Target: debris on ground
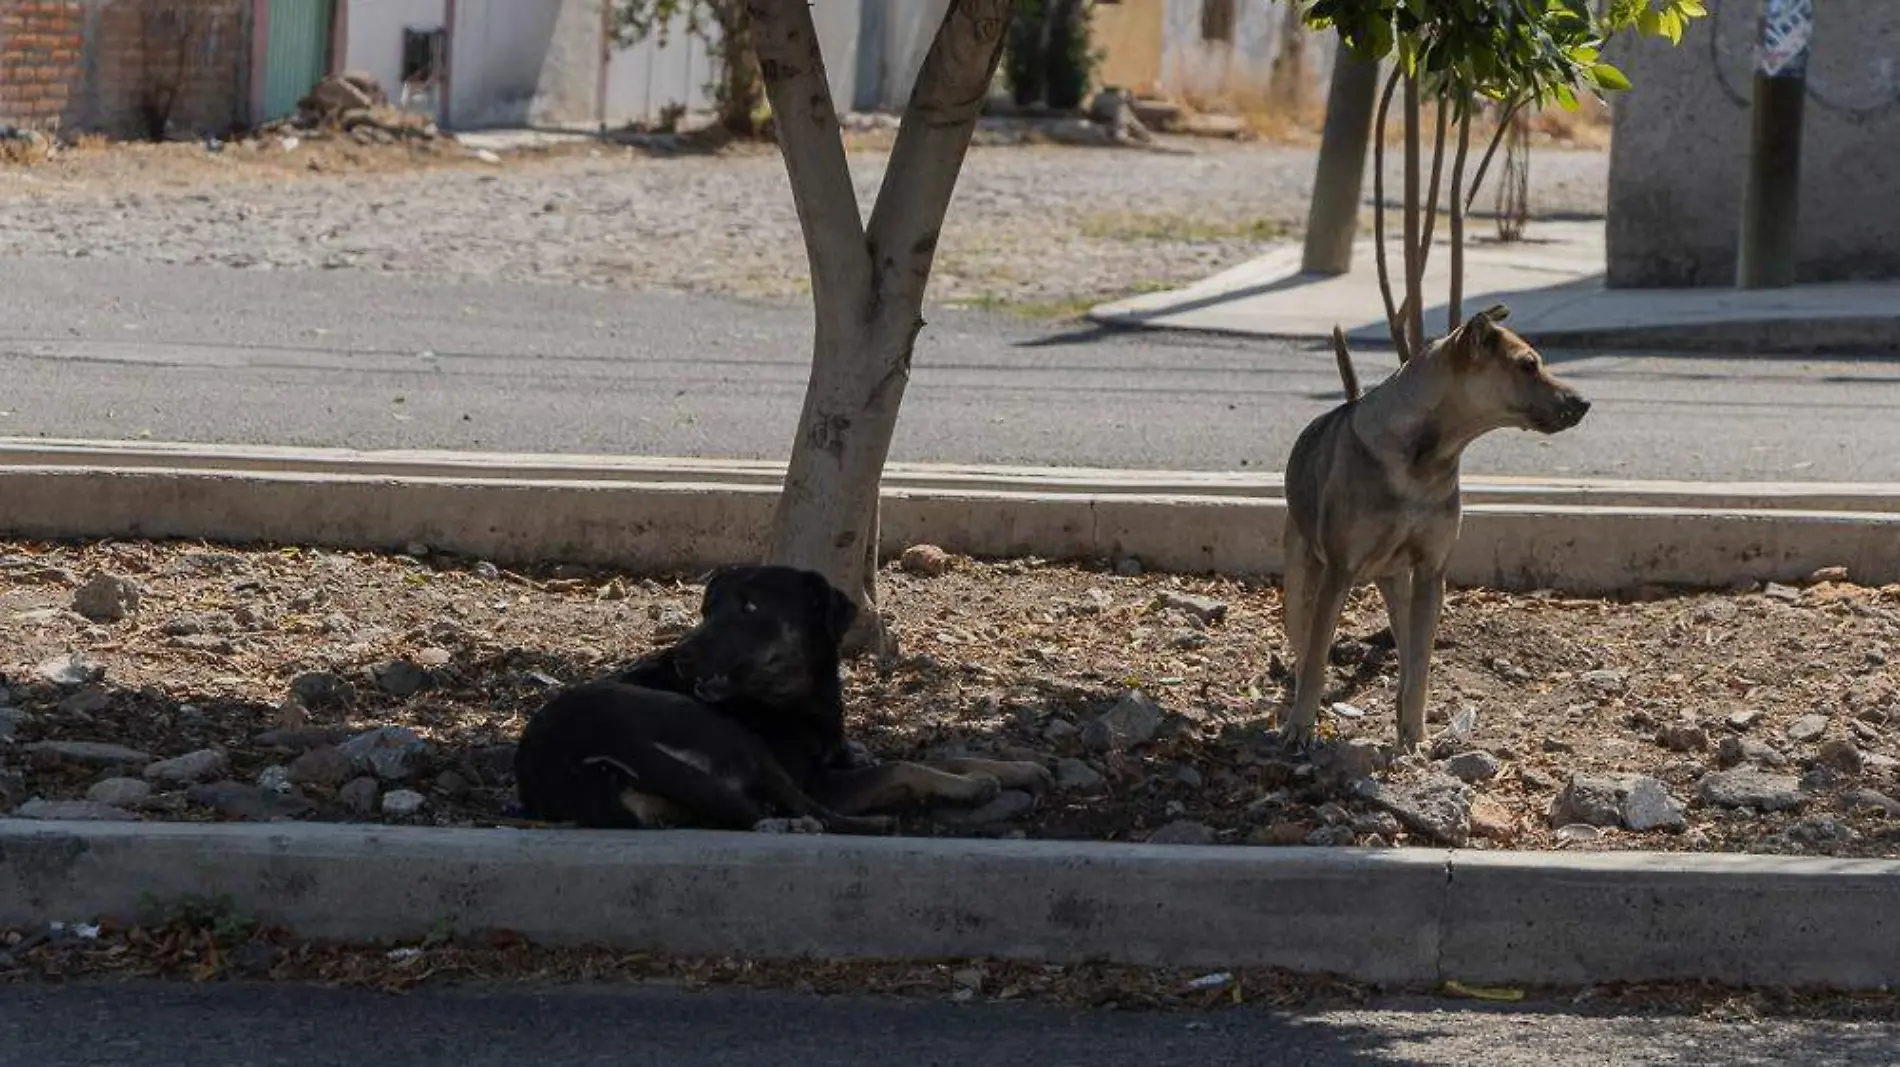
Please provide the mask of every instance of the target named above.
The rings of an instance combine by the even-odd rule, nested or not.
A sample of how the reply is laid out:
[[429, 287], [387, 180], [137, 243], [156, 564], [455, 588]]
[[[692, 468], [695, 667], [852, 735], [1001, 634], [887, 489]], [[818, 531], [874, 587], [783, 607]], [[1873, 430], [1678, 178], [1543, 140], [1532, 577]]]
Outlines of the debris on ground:
[[304, 139], [346, 136], [361, 144], [393, 144], [403, 141], [453, 140], [453, 135], [441, 131], [429, 116], [392, 107], [386, 92], [373, 75], [358, 71], [346, 71], [329, 75], [317, 83], [298, 104], [296, 113], [283, 119], [261, 125], [256, 132], [261, 136]]
[[[1007, 789], [975, 810], [904, 812], [901, 834], [1259, 846], [1310, 845], [1754, 852], [1851, 856], [1900, 856], [1900, 744], [1891, 727], [1900, 716], [1900, 586], [1863, 587], [1843, 579], [1795, 584], [1796, 600], [1758, 590], [1618, 600], [1454, 589], [1446, 600], [1423, 750], [1395, 754], [1397, 661], [1376, 592], [1355, 592], [1332, 654], [1326, 701], [1362, 712], [1324, 716], [1320, 741], [1304, 754], [1284, 751], [1275, 733], [1286, 659], [1276, 588], [1266, 583], [1149, 573], [1121, 576], [1112, 563], [981, 562], [940, 550], [885, 566], [878, 582], [905, 651], [890, 662], [846, 665], [851, 735], [882, 759], [958, 754], [1038, 761], [1055, 783], [1039, 796]], [[692, 625], [701, 587], [669, 577], [556, 565], [522, 570], [432, 550], [420, 555], [121, 541], [95, 545], [0, 543], [0, 812], [157, 820], [322, 820], [506, 826], [513, 810], [512, 747], [524, 722], [556, 686], [623, 664]], [[136, 585], [138, 609], [118, 622], [97, 623], [74, 608], [75, 593], [99, 573]]]

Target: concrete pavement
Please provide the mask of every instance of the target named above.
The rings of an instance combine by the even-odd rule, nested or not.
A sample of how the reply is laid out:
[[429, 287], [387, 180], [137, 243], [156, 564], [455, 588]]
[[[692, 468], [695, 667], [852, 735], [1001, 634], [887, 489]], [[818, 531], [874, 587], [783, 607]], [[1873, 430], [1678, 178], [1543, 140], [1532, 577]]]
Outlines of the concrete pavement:
[[1744, 1022], [1583, 1012], [1553, 1003], [1492, 1008], [1409, 998], [1378, 1001], [1364, 1009], [1288, 1013], [1251, 1007], [1200, 1013], [1085, 1011], [1020, 1004], [989, 1004], [721, 990], [692, 993], [666, 987], [509, 987], [427, 988], [402, 996], [292, 985], [81, 983], [0, 988], [0, 1061], [35, 1067], [516, 1067], [526, 1063], [628, 1067], [909, 1067], [1034, 1064], [1038, 1067], [1370, 1067], [1381, 1064], [1414, 1067], [1585, 1067], [1720, 1063], [1734, 1067], [1876, 1067], [1890, 1063], [1900, 1029], [1893, 1024], [1776, 1019]]
[[[1804, 285], [1783, 290], [1742, 292], [1729, 288], [1666, 290], [1605, 289], [1605, 237], [1603, 221], [1534, 221], [1524, 242], [1498, 244], [1488, 226], [1478, 227], [1467, 245], [1465, 315], [1499, 302], [1512, 308], [1511, 325], [1541, 347], [1652, 347], [1794, 352], [1900, 350], [1900, 281]], [[1338, 278], [1300, 274], [1300, 247], [1290, 244], [1190, 286], [1106, 303], [1091, 310], [1088, 317], [1105, 325], [1217, 332], [1286, 339], [1323, 340], [1338, 323], [1353, 343], [1390, 349], [1390, 335], [1377, 282], [1376, 247], [1368, 236], [1356, 243], [1351, 272]], [[1450, 278], [1448, 245], [1442, 226], [1425, 277], [1427, 335], [1440, 336], [1448, 329], [1445, 301]], [[1389, 243], [1395, 300], [1403, 298], [1403, 268], [1396, 238]]]
[[[809, 313], [804, 307], [512, 283], [448, 283], [346, 271], [305, 273], [149, 266], [82, 259], [0, 260], [7, 310], [0, 331], [0, 436], [151, 439], [215, 443], [783, 459], [808, 371]], [[928, 314], [892, 456], [899, 461], [1277, 472], [1300, 426], [1339, 399], [1338, 377], [1326, 346], [1168, 331], [1102, 332], [1033, 324], [989, 313], [939, 310]], [[1578, 351], [1550, 353], [1597, 403], [1585, 425], [1553, 439], [1503, 433], [1478, 442], [1466, 460], [1471, 475], [1736, 480], [1900, 481], [1900, 438], [1890, 427], [1900, 400], [1900, 362], [1860, 357], [1808, 360]], [[1390, 355], [1368, 347], [1359, 364], [1367, 381], [1391, 368]]]

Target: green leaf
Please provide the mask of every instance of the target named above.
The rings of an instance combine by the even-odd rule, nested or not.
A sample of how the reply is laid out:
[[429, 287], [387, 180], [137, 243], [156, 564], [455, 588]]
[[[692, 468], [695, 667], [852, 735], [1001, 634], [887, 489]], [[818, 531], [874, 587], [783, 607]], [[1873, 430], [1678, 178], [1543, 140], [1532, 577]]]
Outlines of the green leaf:
[[1663, 34], [1661, 14], [1653, 9], [1645, 7], [1639, 16], [1637, 21], [1640, 33], [1651, 36], [1659, 36]]
[[1684, 31], [1684, 21], [1682, 16], [1673, 8], [1661, 13], [1660, 19], [1664, 33], [1669, 39], [1673, 45], [1679, 45]]
[[1628, 91], [1632, 86], [1626, 75], [1613, 65], [1606, 63], [1599, 63], [1591, 68], [1591, 75], [1600, 87], [1613, 91]]
[[1674, 8], [1681, 15], [1688, 18], [1706, 17], [1708, 12], [1701, 0], [1676, 0]]

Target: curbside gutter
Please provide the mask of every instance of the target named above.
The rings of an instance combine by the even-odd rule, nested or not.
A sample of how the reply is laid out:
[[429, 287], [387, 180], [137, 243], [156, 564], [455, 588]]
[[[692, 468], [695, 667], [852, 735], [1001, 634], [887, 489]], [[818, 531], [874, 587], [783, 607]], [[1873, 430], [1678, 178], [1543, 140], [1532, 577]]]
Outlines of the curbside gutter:
[[[731, 461], [332, 450], [0, 439], [0, 535], [47, 538], [143, 537], [291, 543], [385, 551], [412, 543], [501, 563], [548, 561], [624, 566], [657, 573], [690, 573], [759, 556], [783, 472], [782, 464]], [[1449, 574], [1455, 584], [1597, 595], [1651, 585], [1726, 587], [1751, 581], [1800, 579], [1825, 566], [1845, 566], [1857, 582], [1900, 582], [1900, 486], [1827, 483], [1722, 484], [1474, 478], [1467, 480], [1464, 529]], [[885, 474], [881, 539], [887, 555], [920, 541], [979, 557], [1035, 556], [1050, 559], [1137, 558], [1151, 570], [1277, 576], [1285, 511], [1279, 475], [899, 465]]]
[[146, 905], [192, 895], [227, 896], [238, 911], [313, 938], [418, 940], [450, 924], [460, 934], [506, 929], [541, 944], [761, 958], [994, 958], [1197, 967], [1271, 967], [1406, 987], [1460, 981], [1536, 985], [1692, 980], [1758, 985], [1868, 989], [1900, 982], [1900, 957], [1890, 949], [1900, 925], [1900, 862], [1635, 853], [1559, 854], [812, 837], [677, 831], [636, 833], [375, 827], [309, 823], [208, 825], [0, 821], [0, 924], [137, 919]]

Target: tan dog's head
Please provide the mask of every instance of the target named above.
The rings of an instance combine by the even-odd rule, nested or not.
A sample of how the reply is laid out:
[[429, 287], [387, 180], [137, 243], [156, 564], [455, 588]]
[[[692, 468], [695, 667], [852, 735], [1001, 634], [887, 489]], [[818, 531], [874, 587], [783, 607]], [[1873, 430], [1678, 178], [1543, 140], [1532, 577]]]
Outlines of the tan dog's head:
[[1459, 406], [1466, 408], [1474, 421], [1553, 434], [1577, 425], [1592, 405], [1571, 386], [1551, 374], [1537, 351], [1520, 336], [1500, 324], [1509, 312], [1500, 304], [1476, 314], [1441, 341], [1438, 356], [1446, 360], [1459, 382]]

